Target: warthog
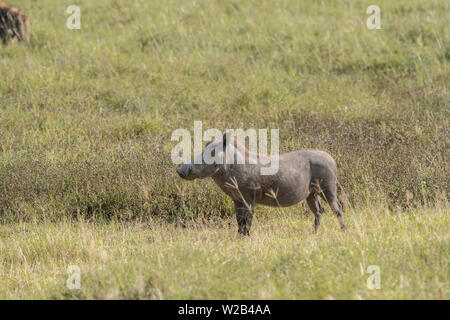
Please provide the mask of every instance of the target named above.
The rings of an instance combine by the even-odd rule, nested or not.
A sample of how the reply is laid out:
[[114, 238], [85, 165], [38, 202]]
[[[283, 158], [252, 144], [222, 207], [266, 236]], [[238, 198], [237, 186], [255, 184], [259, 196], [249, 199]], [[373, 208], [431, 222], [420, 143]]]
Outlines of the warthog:
[[[261, 204], [271, 206], [285, 207], [294, 205], [305, 199], [315, 218], [314, 223], [314, 232], [318, 230], [324, 210], [319, 201], [319, 196], [327, 201], [338, 219], [342, 230], [346, 228], [341, 207], [338, 202], [336, 191], [337, 170], [335, 160], [325, 151], [306, 149], [271, 157], [250, 152], [234, 138], [230, 138], [230, 134], [224, 133], [222, 140], [207, 143], [201, 155], [195, 161], [183, 165], [177, 172], [182, 179], [190, 180], [211, 177], [215, 182], [234, 202], [239, 234], [249, 235], [255, 204]], [[269, 166], [270, 161], [278, 161], [279, 170], [274, 175], [262, 175], [260, 168]], [[215, 162], [202, 160], [208, 158], [214, 157]]]
[[21, 41], [27, 41], [29, 38], [30, 26], [29, 21], [24, 13], [20, 10], [12, 7], [5, 3], [0, 0], [0, 38], [4, 45], [8, 44], [9, 40], [13, 38], [16, 38]]

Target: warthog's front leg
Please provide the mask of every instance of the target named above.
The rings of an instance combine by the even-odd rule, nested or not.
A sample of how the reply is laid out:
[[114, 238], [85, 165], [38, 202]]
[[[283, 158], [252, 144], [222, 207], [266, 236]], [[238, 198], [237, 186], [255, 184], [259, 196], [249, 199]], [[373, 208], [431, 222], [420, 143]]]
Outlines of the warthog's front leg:
[[252, 224], [252, 220], [254, 208], [254, 204], [248, 201], [246, 202], [234, 201], [235, 207], [236, 215], [238, 226], [238, 231], [240, 235], [244, 235], [248, 236]]

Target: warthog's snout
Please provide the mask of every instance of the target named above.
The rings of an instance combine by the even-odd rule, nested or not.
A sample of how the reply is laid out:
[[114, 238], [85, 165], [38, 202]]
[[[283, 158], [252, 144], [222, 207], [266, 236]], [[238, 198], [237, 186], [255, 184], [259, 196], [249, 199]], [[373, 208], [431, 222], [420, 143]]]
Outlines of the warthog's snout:
[[190, 171], [191, 173], [191, 168], [185, 165], [183, 166], [177, 170], [176, 171], [180, 177], [184, 179], [188, 179], [189, 177]]
[[181, 178], [185, 178], [185, 174], [182, 170], [181, 168], [177, 170], [176, 171]]

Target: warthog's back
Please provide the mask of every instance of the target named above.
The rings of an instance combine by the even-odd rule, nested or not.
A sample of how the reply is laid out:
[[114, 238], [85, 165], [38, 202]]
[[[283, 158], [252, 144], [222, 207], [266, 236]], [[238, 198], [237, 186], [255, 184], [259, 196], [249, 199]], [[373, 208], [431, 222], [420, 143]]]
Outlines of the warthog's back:
[[331, 172], [336, 176], [337, 171], [336, 164], [334, 160], [331, 155], [324, 151], [315, 149], [305, 149], [281, 155], [279, 159], [280, 161], [280, 168], [282, 167], [288, 170], [293, 169], [301, 172], [305, 170], [310, 172], [313, 178], [314, 177], [322, 172], [322, 171]]
[[[275, 206], [289, 206], [298, 203], [307, 197], [311, 192], [311, 182], [316, 179], [321, 182], [321, 185], [326, 186], [335, 184], [337, 172], [335, 160], [327, 152], [319, 150], [308, 149], [307, 149], [284, 154], [279, 157], [279, 169], [278, 173], [272, 176], [261, 177], [263, 190], [262, 195], [258, 201], [260, 203]], [[272, 191], [276, 194], [276, 201], [270, 194]]]

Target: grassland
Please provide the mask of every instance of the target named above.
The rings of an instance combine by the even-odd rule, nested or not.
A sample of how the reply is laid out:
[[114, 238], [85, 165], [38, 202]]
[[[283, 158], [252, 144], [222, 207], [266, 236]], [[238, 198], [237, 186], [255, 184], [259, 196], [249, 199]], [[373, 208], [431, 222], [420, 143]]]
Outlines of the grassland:
[[[31, 20], [31, 41], [26, 44], [12, 43], [0, 50], [0, 298], [402, 298], [448, 298], [449, 254], [449, 123], [448, 94], [450, 50], [447, 1], [258, 1], [76, 1], [82, 11], [81, 30], [67, 30], [65, 10], [73, 1], [44, 0], [35, 2], [17, 0], [12, 4], [24, 10]], [[237, 238], [231, 203], [209, 180], [189, 183], [178, 180], [170, 156], [172, 130], [193, 127], [193, 120], [202, 120], [205, 128], [279, 128], [281, 152], [310, 147], [328, 150], [338, 162], [348, 233], [339, 233], [334, 217], [327, 215], [317, 236], [311, 235], [312, 219], [303, 205], [287, 209], [259, 207], [251, 238]], [[82, 290], [68, 290], [65, 285], [67, 266], [79, 265], [82, 271]], [[382, 30], [367, 30], [365, 9], [372, 4], [380, 5]], [[367, 290], [365, 269], [371, 264], [381, 267], [381, 290]]]
[[[111, 222], [107, 224], [95, 224], [84, 221], [63, 221], [56, 223], [31, 224], [21, 223], [2, 227], [0, 247], [2, 255], [0, 298], [141, 299], [387, 299], [448, 299], [448, 258], [449, 253], [448, 212], [443, 207], [424, 210], [412, 210], [402, 214], [379, 209], [353, 210], [348, 212], [349, 229], [347, 233], [340, 232], [336, 219], [330, 214], [326, 216], [319, 234], [312, 234], [312, 221], [291, 210], [274, 215], [257, 218], [251, 237], [238, 238], [234, 225], [234, 219], [226, 218], [201, 224], [192, 222], [185, 228], [149, 221], [138, 223]], [[80, 267], [80, 290], [70, 290], [65, 285], [69, 277], [68, 268], [71, 264]], [[370, 290], [367, 286], [367, 279], [373, 274], [367, 270], [371, 264], [380, 268], [380, 289]], [[2, 240], [13, 234], [14, 239]]]

